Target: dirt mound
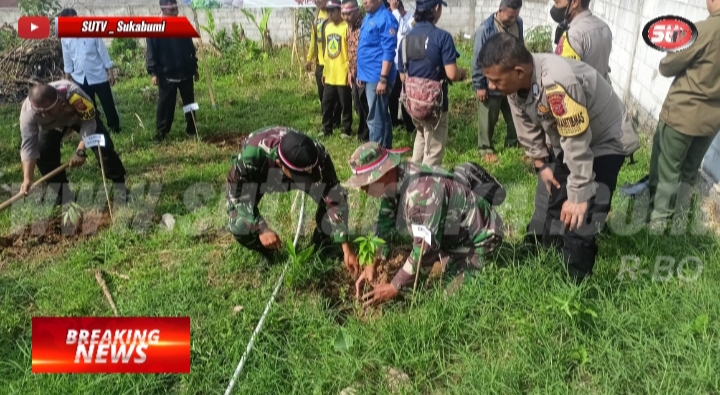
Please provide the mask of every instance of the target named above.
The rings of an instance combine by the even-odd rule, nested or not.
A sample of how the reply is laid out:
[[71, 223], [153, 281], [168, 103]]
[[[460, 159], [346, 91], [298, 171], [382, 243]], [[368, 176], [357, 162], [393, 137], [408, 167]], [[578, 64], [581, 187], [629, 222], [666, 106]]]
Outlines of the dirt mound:
[[63, 61], [61, 43], [59, 39], [51, 37], [43, 40], [23, 40], [3, 52], [0, 56], [0, 103], [19, 102], [27, 96], [30, 86], [39, 82], [45, 83], [60, 79], [63, 75]]
[[[337, 323], [342, 325], [350, 315], [355, 315], [361, 319], [366, 319], [377, 315], [381, 311], [363, 311], [355, 297], [355, 280], [349, 276], [344, 267], [338, 269], [336, 277], [321, 282], [322, 286], [317, 291], [329, 302], [328, 309]], [[411, 251], [411, 245], [405, 244], [392, 247], [389, 254], [389, 259], [380, 263], [376, 269], [375, 284], [382, 284], [389, 283], [401, 268]], [[441, 272], [441, 268], [439, 262], [435, 264], [430, 274], [430, 278], [439, 276]], [[370, 287], [366, 286], [366, 291], [370, 291]]]
[[61, 251], [70, 244], [90, 238], [100, 231], [107, 228], [112, 224], [108, 213], [87, 212], [82, 214], [82, 218], [78, 222], [77, 226], [70, 223], [63, 225], [62, 219], [58, 216], [34, 223], [12, 234], [0, 237], [0, 257], [18, 259], [24, 259], [44, 254], [53, 255]]
[[204, 138], [205, 142], [215, 145], [220, 148], [229, 150], [238, 151], [240, 150], [241, 145], [247, 136], [247, 134], [238, 132], [232, 133], [225, 133], [213, 135]]

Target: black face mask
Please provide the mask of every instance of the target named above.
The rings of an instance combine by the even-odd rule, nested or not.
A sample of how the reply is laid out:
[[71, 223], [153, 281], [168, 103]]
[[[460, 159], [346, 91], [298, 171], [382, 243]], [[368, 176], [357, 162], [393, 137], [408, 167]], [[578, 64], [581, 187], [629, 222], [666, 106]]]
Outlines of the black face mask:
[[567, 16], [569, 9], [569, 4], [562, 8], [558, 8], [554, 6], [551, 8], [550, 13], [552, 19], [560, 25], [556, 28], [554, 42], [557, 45], [562, 35], [568, 28]]
[[561, 23], [566, 19], [568, 10], [568, 6], [566, 6], [562, 8], [558, 8], [554, 6], [553, 6], [550, 11], [550, 15], [553, 20], [558, 23]]

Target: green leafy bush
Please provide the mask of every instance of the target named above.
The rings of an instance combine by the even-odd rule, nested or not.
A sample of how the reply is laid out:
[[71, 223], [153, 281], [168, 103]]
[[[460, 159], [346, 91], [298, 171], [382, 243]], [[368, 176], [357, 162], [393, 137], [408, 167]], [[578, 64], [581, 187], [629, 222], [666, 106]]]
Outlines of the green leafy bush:
[[552, 52], [552, 27], [545, 25], [541, 25], [533, 28], [528, 31], [525, 36], [525, 44], [529, 51], [533, 53], [548, 53]]
[[21, 15], [44, 16], [54, 18], [59, 13], [62, 8], [59, 1], [55, 0], [19, 0], [18, 5]]
[[144, 56], [144, 50], [137, 39], [131, 38], [114, 38], [111, 42], [108, 51], [115, 66], [116, 70], [116, 75], [127, 77], [141, 77], [145, 75]]

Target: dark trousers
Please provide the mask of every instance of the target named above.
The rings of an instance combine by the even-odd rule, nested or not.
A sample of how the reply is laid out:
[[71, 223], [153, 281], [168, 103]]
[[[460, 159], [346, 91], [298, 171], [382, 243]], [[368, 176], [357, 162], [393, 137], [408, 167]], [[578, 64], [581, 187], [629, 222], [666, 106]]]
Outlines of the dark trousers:
[[[548, 207], [550, 196], [544, 183], [538, 175], [534, 202], [534, 211], [530, 222], [527, 227], [526, 242], [531, 243], [537, 243], [541, 241], [544, 231], [547, 217]], [[549, 163], [550, 168], [554, 170], [555, 163]]]
[[588, 206], [584, 223], [580, 228], [569, 231], [560, 220], [562, 206], [568, 200], [567, 189], [567, 182], [570, 171], [563, 161], [562, 153], [555, 162], [554, 171], [554, 177], [561, 184], [561, 188], [557, 189], [553, 187], [549, 199], [545, 225], [543, 230], [542, 243], [545, 248], [561, 247], [564, 261], [571, 277], [580, 280], [592, 273], [598, 250], [596, 238], [599, 233], [603, 231], [608, 214], [611, 208], [612, 196], [617, 184], [617, 178], [625, 159], [623, 155], [609, 155], [595, 158], [593, 164], [597, 186], [596, 194], [588, 202]]
[[[402, 83], [400, 77], [400, 73], [398, 72], [391, 94], [389, 104], [390, 115], [393, 126], [398, 126], [403, 125], [407, 132], [411, 133], [415, 130], [415, 126], [410, 115], [408, 113], [404, 106], [401, 105], [399, 101], [402, 90]], [[398, 118], [398, 110], [402, 111], [402, 118]]]
[[353, 81], [352, 94], [355, 110], [359, 119], [358, 136], [358, 140], [364, 142], [369, 142], [369, 131], [367, 121], [369, 110], [367, 99], [365, 92], [365, 86], [359, 87], [357, 84], [357, 80]]
[[[321, 104], [321, 109], [324, 101], [324, 90], [325, 86], [323, 83], [322, 78], [324, 69], [323, 65], [316, 64], [315, 72], [315, 76], [317, 87], [318, 93], [318, 97]], [[333, 112], [332, 122], [333, 128], [337, 128], [341, 127], [341, 123], [342, 109], [340, 103], [337, 103]]]
[[[191, 76], [178, 82], [170, 82], [164, 77], [158, 77], [158, 82], [159, 92], [156, 123], [158, 137], [164, 137], [170, 132], [174, 119], [177, 94], [179, 90], [183, 106], [190, 104], [195, 102], [194, 93], [194, 82]], [[185, 113], [186, 124], [186, 133], [191, 136], [196, 135], [196, 125], [194, 120], [195, 110]]]
[[322, 103], [322, 108], [323, 112], [322, 121], [325, 135], [331, 135], [333, 132], [335, 110], [339, 104], [342, 114], [342, 121], [343, 133], [348, 136], [352, 135], [352, 89], [348, 86], [324, 85], [324, 95]]
[[93, 101], [93, 105], [97, 108], [95, 96], [97, 96], [100, 102], [107, 121], [107, 125], [110, 130], [114, 132], [120, 132], [120, 120], [114, 100], [110, 83], [107, 81], [103, 83], [91, 85], [87, 84], [87, 79], [82, 83], [76, 82], [81, 88]]
[[[64, 135], [69, 132], [71, 128], [67, 128], [63, 131], [59, 130], [48, 130], [40, 131], [38, 138], [39, 151], [40, 155], [36, 163], [40, 173], [44, 176], [61, 166], [61, 146]], [[107, 179], [115, 184], [115, 190], [125, 193], [125, 181], [126, 171], [122, 162], [115, 150], [112, 139], [100, 119], [96, 119], [97, 125], [96, 133], [105, 135], [105, 146], [100, 148], [102, 155], [103, 167]], [[62, 204], [75, 200], [68, 186], [67, 172], [63, 171], [47, 181], [48, 185], [57, 195], [56, 204]], [[98, 161], [99, 166], [98, 147], [90, 148]], [[79, 130], [80, 124], [73, 128]]]

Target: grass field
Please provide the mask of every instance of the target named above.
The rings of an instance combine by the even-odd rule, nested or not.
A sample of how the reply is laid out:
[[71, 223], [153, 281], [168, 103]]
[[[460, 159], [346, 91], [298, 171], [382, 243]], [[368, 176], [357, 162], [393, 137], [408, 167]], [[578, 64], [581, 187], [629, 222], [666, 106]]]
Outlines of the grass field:
[[[291, 271], [233, 393], [240, 394], [335, 394], [352, 385], [359, 393], [488, 394], [720, 394], [720, 359], [717, 352], [720, 335], [718, 239], [708, 233], [687, 231], [663, 237], [620, 225], [629, 202], [617, 196], [614, 235], [602, 236], [595, 277], [578, 289], [563, 281], [560, 255], [523, 253], [518, 245], [532, 210], [535, 176], [522, 163], [520, 149], [500, 151], [501, 162], [490, 168], [509, 190], [509, 199], [499, 210], [508, 228], [508, 240], [481, 276], [475, 277], [457, 293], [445, 296], [446, 279], [429, 280], [412, 308], [409, 300], [392, 303], [370, 314], [363, 314], [347, 300], [347, 285], [330, 291], [328, 284], [345, 283], [340, 262], [314, 257], [307, 267]], [[285, 50], [269, 58], [233, 64], [215, 61], [214, 85], [218, 108], [212, 108], [205, 83], [196, 86], [201, 143], [185, 139], [182, 115], [178, 108], [171, 139], [159, 147], [152, 144], [156, 104], [148, 78], [122, 78], [115, 88], [124, 132], [113, 137], [129, 173], [128, 186], [139, 194], [130, 208], [115, 213], [115, 225], [88, 236], [41, 238], [25, 234], [0, 253], [0, 394], [215, 394], [224, 392], [283, 266], [267, 266], [260, 257], [238, 246], [222, 228], [225, 179], [234, 147], [217, 136], [244, 134], [268, 125], [287, 125], [315, 134], [321, 129], [314, 82], [290, 67], [290, 52]], [[190, 316], [192, 332], [191, 374], [184, 375], [35, 375], [31, 373], [31, 316], [109, 316], [113, 314], [91, 271], [101, 268], [121, 316]], [[469, 82], [451, 86], [451, 129], [445, 168], [470, 160], [477, 161], [475, 103]], [[20, 183], [18, 105], [0, 107], [0, 168], [3, 183]], [[266, 196], [261, 206], [266, 218], [286, 241], [293, 237], [299, 210], [294, 194]], [[358, 236], [368, 232], [376, 214], [376, 202], [351, 193], [351, 230]], [[7, 235], [40, 211], [28, 202], [0, 213], [0, 234]], [[69, 173], [72, 182], [89, 186], [101, 204], [104, 196], [95, 159], [91, 156], [85, 166]], [[343, 180], [350, 176], [347, 159], [357, 144], [335, 137], [324, 140]], [[638, 155], [639, 163], [623, 168], [619, 183], [633, 182], [646, 172], [649, 154], [647, 144]], [[637, 256], [645, 274], [619, 276], [628, 255]], [[307, 247], [316, 205], [309, 203], [300, 248]], [[336, 350], [333, 344], [339, 332], [354, 341], [346, 352]], [[159, 217], [170, 212], [177, 222], [172, 233], [159, 226]], [[398, 130], [395, 147], [411, 146], [411, 138]], [[408, 380], [388, 380], [389, 368], [406, 373]], [[76, 139], [63, 146], [63, 158], [70, 158]], [[679, 267], [685, 257], [696, 257], [703, 263], [700, 271], [689, 260]], [[656, 265], [657, 257], [674, 257], [675, 263]], [[143, 200], [152, 184], [160, 192]], [[498, 144], [506, 126], [501, 123]]]

